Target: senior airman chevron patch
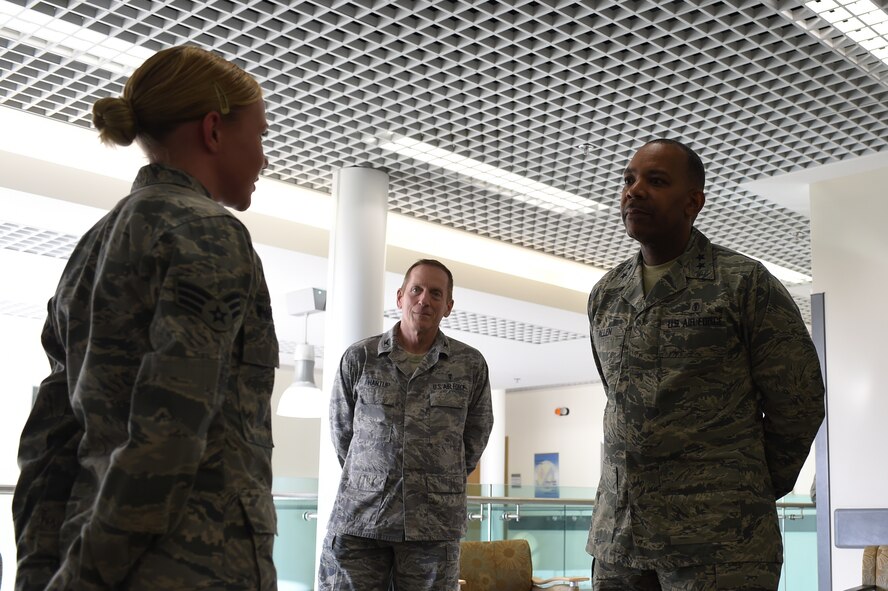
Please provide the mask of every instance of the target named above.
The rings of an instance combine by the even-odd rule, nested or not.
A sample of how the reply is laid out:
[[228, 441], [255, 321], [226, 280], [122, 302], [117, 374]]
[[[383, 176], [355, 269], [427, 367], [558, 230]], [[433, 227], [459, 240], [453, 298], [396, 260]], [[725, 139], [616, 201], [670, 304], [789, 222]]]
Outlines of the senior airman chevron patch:
[[176, 303], [185, 309], [201, 317], [213, 330], [220, 331], [230, 330], [235, 320], [241, 312], [241, 302], [239, 296], [235, 291], [218, 298], [199, 285], [185, 280], [178, 280], [176, 286]]

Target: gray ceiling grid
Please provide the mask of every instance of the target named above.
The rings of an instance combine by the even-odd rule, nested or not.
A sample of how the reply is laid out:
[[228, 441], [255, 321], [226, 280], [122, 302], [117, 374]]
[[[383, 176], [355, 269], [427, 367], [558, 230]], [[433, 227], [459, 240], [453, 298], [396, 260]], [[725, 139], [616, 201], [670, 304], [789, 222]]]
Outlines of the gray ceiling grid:
[[[697, 0], [692, 2], [519, 0], [503, 1], [253, 0], [17, 1], [13, 3], [153, 51], [174, 44], [196, 42], [237, 61], [260, 80], [266, 92], [270, 124], [267, 176], [328, 192], [336, 167], [366, 165], [387, 169], [391, 177], [391, 210], [598, 267], [610, 268], [636, 250], [622, 229], [617, 206], [622, 168], [638, 145], [657, 136], [676, 137], [698, 150], [708, 166], [708, 201], [698, 225], [716, 242], [810, 275], [809, 221], [739, 187], [745, 181], [888, 149], [888, 95], [884, 65], [847, 57], [849, 51], [835, 42], [834, 30], [799, 1]], [[0, 35], [0, 103], [86, 127], [93, 100], [120, 92], [125, 77], [24, 36], [13, 37]], [[561, 212], [529, 204], [471, 178], [382, 149], [375, 139], [385, 134], [407, 136], [609, 206], [589, 213]]]
[[25, 226], [15, 223], [0, 220], [0, 248], [62, 259], [68, 259], [71, 253], [79, 240], [78, 236], [60, 233], [50, 230]]
[[[441, 327], [445, 330], [456, 330], [469, 333], [499, 338], [530, 344], [539, 345], [572, 340], [588, 339], [589, 335], [584, 326], [577, 327], [580, 332], [575, 332], [482, 314], [460, 310], [453, 310], [449, 316], [441, 320]], [[397, 309], [388, 309], [384, 311], [385, 318], [396, 319], [401, 319], [401, 311]]]

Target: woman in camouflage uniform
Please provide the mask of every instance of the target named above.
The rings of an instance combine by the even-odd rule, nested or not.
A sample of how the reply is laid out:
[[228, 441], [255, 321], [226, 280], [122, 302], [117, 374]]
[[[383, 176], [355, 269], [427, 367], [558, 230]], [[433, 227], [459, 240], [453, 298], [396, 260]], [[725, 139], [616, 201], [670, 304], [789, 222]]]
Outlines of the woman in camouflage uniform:
[[246, 229], [224, 206], [247, 209], [259, 174], [267, 164], [261, 142], [267, 126], [259, 83], [233, 64], [197, 47], [163, 49], [144, 63], [128, 81], [122, 97], [100, 99], [94, 106], [94, 122], [104, 143], [124, 145], [137, 141], [150, 161], [138, 173], [130, 193], [85, 234], [73, 252], [51, 301], [42, 339], [51, 366], [23, 432], [18, 456], [21, 471], [13, 506], [18, 555], [17, 589], [274, 589], [276, 585], [272, 554], [275, 514], [270, 492], [271, 468], [270, 397], [278, 355], [268, 293], [262, 267]]

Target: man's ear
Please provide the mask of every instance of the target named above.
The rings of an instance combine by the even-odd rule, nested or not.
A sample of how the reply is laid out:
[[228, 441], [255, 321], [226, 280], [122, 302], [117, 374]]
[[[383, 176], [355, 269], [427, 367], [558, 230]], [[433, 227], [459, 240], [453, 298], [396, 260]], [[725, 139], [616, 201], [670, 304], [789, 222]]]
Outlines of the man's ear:
[[450, 299], [447, 305], [447, 307], [443, 317], [447, 317], [451, 314], [454, 303], [454, 300]]
[[201, 121], [201, 138], [205, 148], [212, 153], [217, 152], [220, 148], [220, 127], [222, 120], [221, 116], [218, 112], [212, 111], [204, 116]]
[[705, 204], [705, 193], [701, 190], [695, 189], [690, 192], [688, 201], [687, 212], [691, 221], [695, 220]]

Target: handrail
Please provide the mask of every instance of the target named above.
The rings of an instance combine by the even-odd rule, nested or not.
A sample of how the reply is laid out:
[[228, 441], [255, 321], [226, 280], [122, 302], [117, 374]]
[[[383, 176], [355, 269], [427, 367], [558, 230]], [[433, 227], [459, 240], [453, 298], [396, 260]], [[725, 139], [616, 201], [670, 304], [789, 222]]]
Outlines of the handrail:
[[[520, 504], [554, 505], [585, 506], [594, 507], [595, 499], [559, 498], [512, 497], [496, 496], [468, 496], [466, 500], [470, 503], [484, 503], [513, 505]], [[815, 503], [808, 501], [778, 501], [776, 504], [777, 508], [816, 508]]]
[[312, 500], [316, 501], [318, 497], [317, 493], [306, 493], [284, 492], [280, 492], [272, 491], [272, 495], [274, 499], [293, 500]]
[[[524, 497], [486, 496], [473, 496], [467, 496], [467, 503], [496, 504], [504, 504], [513, 505], [524, 504], [547, 505], [559, 505], [593, 507], [595, 503], [594, 499], [586, 498], [546, 498]], [[274, 499], [291, 500], [317, 500], [318, 495], [314, 493], [281, 492], [271, 491]], [[808, 501], [779, 501], [775, 504], [778, 509], [795, 508], [816, 508], [815, 503]], [[15, 485], [0, 485], [0, 494], [13, 494], [15, 490]]]
[[508, 505], [523, 504], [562, 505], [594, 506], [594, 499], [545, 498], [517, 497], [491, 496], [467, 496], [467, 502], [471, 503], [510, 504]]

